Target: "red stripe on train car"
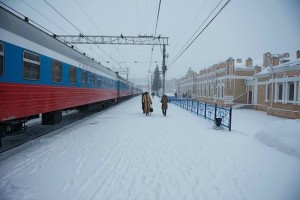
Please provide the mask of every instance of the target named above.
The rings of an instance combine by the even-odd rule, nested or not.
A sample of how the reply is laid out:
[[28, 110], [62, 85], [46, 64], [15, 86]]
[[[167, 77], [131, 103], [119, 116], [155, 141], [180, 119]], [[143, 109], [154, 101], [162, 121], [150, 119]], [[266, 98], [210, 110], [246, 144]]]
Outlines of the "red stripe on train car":
[[37, 114], [42, 113], [83, 105], [116, 98], [117, 96], [117, 91], [106, 89], [80, 88], [70, 87], [50, 86], [36, 85], [22, 84], [18, 84], [0, 83], [0, 122], [12, 119], [20, 118]]
[[131, 94], [129, 91], [120, 91], [120, 97], [122, 97], [127, 96]]

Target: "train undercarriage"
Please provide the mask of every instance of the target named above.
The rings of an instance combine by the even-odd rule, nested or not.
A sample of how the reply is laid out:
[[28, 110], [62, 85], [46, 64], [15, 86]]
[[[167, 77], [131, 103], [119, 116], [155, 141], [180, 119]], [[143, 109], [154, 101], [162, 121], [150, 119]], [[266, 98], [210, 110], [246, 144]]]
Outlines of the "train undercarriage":
[[128, 100], [131, 96], [126, 96], [128, 97], [123, 97], [94, 103], [66, 109], [62, 110], [58, 110], [46, 113], [42, 113], [38, 115], [28, 116], [28, 117], [2, 122], [0, 122], [0, 149], [2, 145], [2, 138], [6, 136], [6, 135], [15, 134], [19, 134], [23, 133], [26, 129], [27, 125], [25, 124], [29, 121], [33, 119], [40, 119], [42, 125], [53, 125], [57, 124], [61, 122], [63, 118], [63, 113], [69, 113], [73, 111], [77, 112], [83, 117], [91, 113], [97, 112], [105, 109], [124, 100]]

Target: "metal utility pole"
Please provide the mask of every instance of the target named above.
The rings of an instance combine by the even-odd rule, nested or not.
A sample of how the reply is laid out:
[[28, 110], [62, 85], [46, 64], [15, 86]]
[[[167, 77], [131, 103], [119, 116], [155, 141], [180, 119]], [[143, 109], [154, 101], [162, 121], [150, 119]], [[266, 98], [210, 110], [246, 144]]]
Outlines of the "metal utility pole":
[[161, 93], [165, 94], [165, 75], [167, 68], [166, 70], [165, 59], [166, 56], [165, 51], [166, 53], [165, 43], [163, 46], [163, 58], [162, 67], [163, 81], [163, 92]]
[[163, 84], [163, 95], [165, 92], [165, 74], [167, 69], [166, 68], [165, 62], [166, 52], [166, 47], [164, 46], [168, 45], [168, 37], [163, 37], [159, 36], [157, 37], [144, 35], [132, 36], [123, 36], [121, 33], [121, 36], [106, 36], [88, 35], [84, 35], [80, 34], [78, 35], [56, 35], [52, 36], [60, 40], [65, 43], [72, 44], [107, 44], [128, 45], [163, 45], [163, 60], [162, 64]]
[[159, 37], [149, 36], [141, 36], [143, 35], [135, 36], [123, 36], [121, 33], [121, 36], [107, 36], [89, 35], [85, 35], [79, 34], [81, 35], [54, 35], [56, 38], [66, 43], [71, 44], [107, 44], [128, 45], [168, 45], [168, 37], [164, 37], [158, 36]]

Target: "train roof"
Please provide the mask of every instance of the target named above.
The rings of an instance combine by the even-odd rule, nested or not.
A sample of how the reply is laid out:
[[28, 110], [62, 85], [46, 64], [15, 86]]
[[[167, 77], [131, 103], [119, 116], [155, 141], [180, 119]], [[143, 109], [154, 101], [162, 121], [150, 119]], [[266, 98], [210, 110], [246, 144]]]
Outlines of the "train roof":
[[[113, 78], [117, 78], [116, 73], [107, 68], [88, 57], [64, 43], [60, 41], [53, 36], [49, 34], [37, 27], [30, 23], [28, 19], [23, 19], [11, 12], [0, 6], [0, 32], [2, 32], [0, 35], [0, 40], [10, 40], [18, 45], [18, 41], [22, 41], [15, 38], [20, 37], [45, 48], [35, 49], [29, 49], [33, 51], [40, 52], [37, 50], [44, 49], [48, 49], [47, 53], [52, 51], [52, 55], [57, 55], [58, 58], [62, 56], [68, 58], [67, 60], [73, 60], [74, 65], [81, 68], [92, 71], [95, 73], [109, 75]], [[14, 40], [9, 38], [15, 35]], [[28, 48], [28, 46], [23, 48]], [[54, 57], [55, 59], [59, 59]]]

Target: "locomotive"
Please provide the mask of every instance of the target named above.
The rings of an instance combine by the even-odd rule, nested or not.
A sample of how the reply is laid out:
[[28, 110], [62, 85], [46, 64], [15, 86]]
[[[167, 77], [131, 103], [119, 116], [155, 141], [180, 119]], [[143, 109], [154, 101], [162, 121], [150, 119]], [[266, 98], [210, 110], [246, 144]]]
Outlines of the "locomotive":
[[50, 34], [34, 25], [30, 23], [27, 17], [23, 18], [8, 10], [0, 6], [0, 116], [0, 134], [20, 129], [24, 123], [33, 118], [41, 117], [43, 125], [52, 125], [60, 122], [62, 118], [62, 112], [68, 110], [77, 110], [81, 112], [88, 111], [92, 109], [106, 107], [109, 105], [131, 97], [140, 94], [141, 92], [137, 85], [123, 78], [100, 63], [89, 57], [84, 53], [74, 49], [73, 45], [68, 45], [58, 40], [54, 35]]

